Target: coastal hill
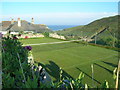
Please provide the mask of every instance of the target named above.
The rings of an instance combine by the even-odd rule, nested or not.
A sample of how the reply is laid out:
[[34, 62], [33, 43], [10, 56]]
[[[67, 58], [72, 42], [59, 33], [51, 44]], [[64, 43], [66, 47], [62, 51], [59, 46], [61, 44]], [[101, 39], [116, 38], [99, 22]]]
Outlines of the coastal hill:
[[6, 30], [15, 31], [32, 31], [40, 33], [48, 32], [52, 32], [52, 30], [51, 30], [44, 24], [33, 24], [24, 20], [21, 20], [21, 24], [20, 28], [18, 25], [18, 21], [14, 21], [14, 24], [11, 24], [11, 21], [2, 21], [2, 24], [0, 24], [0, 27], [2, 27], [2, 31], [8, 31]]
[[[79, 26], [66, 29], [58, 31], [56, 32], [59, 34], [65, 35], [68, 36], [79, 36], [83, 37], [87, 36], [88, 37], [93, 37], [91, 36], [98, 32], [101, 34], [104, 34], [101, 36], [107, 35], [105, 34], [113, 35], [115, 33], [117, 37], [118, 35], [118, 15], [115, 15], [117, 16], [113, 16], [104, 18], [97, 20], [96, 20], [88, 24], [83, 26]], [[105, 32], [102, 32], [103, 31]]]

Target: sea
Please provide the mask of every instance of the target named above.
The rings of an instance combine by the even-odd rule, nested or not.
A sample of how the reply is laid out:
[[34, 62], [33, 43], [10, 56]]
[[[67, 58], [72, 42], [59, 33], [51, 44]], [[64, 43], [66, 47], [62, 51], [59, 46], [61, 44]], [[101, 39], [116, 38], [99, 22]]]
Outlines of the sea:
[[54, 31], [62, 30], [68, 28], [75, 27], [79, 25], [47, 25], [48, 27], [49, 28]]

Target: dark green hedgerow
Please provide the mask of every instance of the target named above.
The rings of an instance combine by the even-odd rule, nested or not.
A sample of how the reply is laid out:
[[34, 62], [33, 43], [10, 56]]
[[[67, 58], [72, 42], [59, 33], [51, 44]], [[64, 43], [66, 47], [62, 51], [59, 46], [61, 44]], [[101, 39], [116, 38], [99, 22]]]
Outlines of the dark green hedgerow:
[[89, 45], [96, 46], [109, 49], [114, 50], [120, 52], [120, 48], [108, 46], [102, 45], [91, 43], [89, 43]]

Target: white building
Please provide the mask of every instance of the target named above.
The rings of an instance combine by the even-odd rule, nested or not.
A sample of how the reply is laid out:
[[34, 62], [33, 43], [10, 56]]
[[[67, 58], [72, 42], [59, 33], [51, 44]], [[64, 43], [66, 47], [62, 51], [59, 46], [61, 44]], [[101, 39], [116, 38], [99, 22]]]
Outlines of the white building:
[[10, 32], [10, 34], [19, 34], [19, 32]]
[[5, 34], [7, 34], [7, 31], [0, 31], [0, 33], [4, 35]]

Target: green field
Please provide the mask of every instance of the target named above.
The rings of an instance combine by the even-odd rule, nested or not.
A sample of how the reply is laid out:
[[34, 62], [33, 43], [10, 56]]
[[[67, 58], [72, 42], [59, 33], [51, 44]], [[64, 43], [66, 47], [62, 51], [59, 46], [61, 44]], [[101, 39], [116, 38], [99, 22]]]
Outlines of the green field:
[[55, 42], [64, 41], [62, 40], [49, 38], [29, 38], [27, 39], [20, 39], [20, 41], [24, 44], [33, 44], [42, 43]]
[[[34, 58], [34, 60], [40, 63], [45, 67], [46, 71], [50, 74], [53, 79], [53, 80], [57, 80], [59, 77], [59, 67], [61, 67], [64, 71], [64, 75], [66, 75], [70, 77], [74, 78], [78, 77], [79, 73], [82, 72], [85, 74], [85, 77], [83, 81], [84, 82], [90, 85], [92, 85], [91, 68], [91, 64], [94, 64], [94, 83], [95, 85], [99, 85], [101, 83], [105, 80], [107, 80], [111, 86], [109, 87], [115, 87], [113, 86], [115, 82], [112, 75], [114, 69], [117, 65], [118, 59], [118, 53], [115, 51], [99, 47], [93, 46], [87, 45], [89, 46], [85, 46], [81, 44], [77, 43], [70, 42], [68, 43], [55, 44], [47, 45], [42, 45], [32, 46], [33, 49], [32, 50]], [[42, 42], [43, 44], [44, 40], [46, 43], [47, 41], [45, 41], [45, 38], [44, 39], [32, 39], [27, 41], [27, 38], [26, 40], [22, 40], [23, 43], [28, 44], [38, 43]], [[52, 41], [54, 42], [58, 40], [56, 39], [51, 39], [46, 38], [48, 41], [48, 42]]]

